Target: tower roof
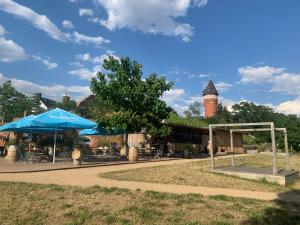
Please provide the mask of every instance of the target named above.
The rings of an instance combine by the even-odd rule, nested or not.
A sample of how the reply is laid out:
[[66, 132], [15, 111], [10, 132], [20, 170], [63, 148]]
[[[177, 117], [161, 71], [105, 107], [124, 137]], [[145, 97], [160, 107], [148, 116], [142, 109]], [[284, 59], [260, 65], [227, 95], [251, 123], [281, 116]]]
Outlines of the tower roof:
[[208, 95], [218, 95], [218, 93], [212, 81], [213, 80], [209, 80], [208, 84], [206, 88], [206, 89], [203, 90], [203, 96]]

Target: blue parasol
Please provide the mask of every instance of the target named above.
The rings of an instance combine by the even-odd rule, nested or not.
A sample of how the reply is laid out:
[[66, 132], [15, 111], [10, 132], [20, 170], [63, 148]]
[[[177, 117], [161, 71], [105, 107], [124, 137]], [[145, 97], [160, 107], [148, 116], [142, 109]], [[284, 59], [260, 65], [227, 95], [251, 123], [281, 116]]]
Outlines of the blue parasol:
[[86, 119], [74, 114], [58, 108], [51, 110], [38, 115], [31, 119], [25, 120], [22, 121], [17, 124], [17, 128], [21, 129], [36, 128], [51, 128], [55, 129], [54, 148], [53, 163], [55, 163], [55, 156], [57, 136], [57, 131], [61, 129], [63, 130], [72, 129], [89, 129], [93, 128], [97, 126], [97, 123], [94, 122]]

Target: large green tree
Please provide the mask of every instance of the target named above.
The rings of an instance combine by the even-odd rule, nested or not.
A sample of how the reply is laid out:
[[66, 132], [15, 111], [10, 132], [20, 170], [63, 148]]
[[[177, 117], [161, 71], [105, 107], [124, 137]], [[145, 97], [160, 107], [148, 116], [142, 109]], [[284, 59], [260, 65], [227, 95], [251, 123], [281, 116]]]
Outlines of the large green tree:
[[105, 126], [112, 127], [125, 130], [128, 133], [139, 132], [143, 129], [145, 129], [147, 133], [154, 135], [164, 135], [169, 131], [164, 125], [162, 121], [169, 117], [169, 115], [172, 109], [161, 99], [164, 92], [170, 90], [172, 86], [172, 82], [168, 82], [164, 76], [159, 76], [153, 73], [144, 79], [142, 77], [142, 65], [127, 58], [118, 59], [113, 57], [110, 57], [104, 61], [103, 67], [105, 71], [104, 73], [100, 72], [91, 80], [91, 89], [96, 98], [100, 102], [105, 102], [109, 107], [110, 111], [104, 115], [99, 117], [98, 121]]
[[100, 98], [96, 98], [96, 96], [94, 95], [90, 95], [79, 103], [76, 111], [79, 115], [86, 118], [98, 120], [98, 119], [102, 120], [100, 119], [106, 116], [104, 115], [109, 115], [112, 111], [108, 102]]
[[41, 113], [45, 111], [45, 109], [41, 107], [42, 95], [41, 93], [35, 93], [30, 97], [29, 98], [31, 106], [31, 111], [36, 114]]
[[69, 111], [76, 112], [77, 110], [77, 104], [75, 100], [73, 100], [68, 96], [63, 96], [62, 101], [58, 103], [57, 102], [58, 107], [67, 111]]
[[29, 98], [23, 94], [15, 90], [15, 89], [12, 85], [11, 81], [7, 81], [1, 85], [0, 88], [0, 116], [1, 122], [10, 122], [15, 117], [21, 117], [23, 116], [25, 112], [27, 112], [31, 110], [31, 106]]

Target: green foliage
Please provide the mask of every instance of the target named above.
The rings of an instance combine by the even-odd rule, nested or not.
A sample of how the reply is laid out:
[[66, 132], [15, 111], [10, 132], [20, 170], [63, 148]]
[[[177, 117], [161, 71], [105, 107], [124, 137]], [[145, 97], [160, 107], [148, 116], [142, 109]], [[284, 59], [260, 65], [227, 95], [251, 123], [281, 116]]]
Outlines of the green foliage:
[[189, 104], [189, 109], [184, 111], [183, 114], [184, 114], [186, 118], [195, 118], [200, 119], [201, 117], [201, 103], [197, 101], [195, 101], [195, 102], [190, 105]]
[[186, 110], [182, 113], [184, 114], [186, 118], [192, 118], [192, 113], [188, 110]]
[[75, 112], [77, 109], [77, 105], [76, 101], [75, 101], [69, 98], [71, 97], [67, 96], [63, 96], [63, 98], [61, 102], [59, 104], [58, 102], [58, 107], [67, 111], [70, 111]]
[[21, 117], [23, 116], [25, 111], [29, 111], [31, 110], [30, 106], [30, 102], [28, 98], [20, 92], [16, 91], [14, 87], [12, 86], [11, 81], [7, 81], [1, 86], [0, 87], [0, 119], [4, 121], [5, 122], [10, 122], [15, 117]]
[[16, 144], [16, 140], [14, 139], [10, 139], [6, 142], [5, 146], [6, 144], [6, 147], [8, 147], [12, 145], [15, 145]]
[[96, 98], [96, 96], [94, 95], [90, 95], [82, 101], [79, 104], [76, 111], [79, 115], [86, 118], [93, 119], [101, 121], [105, 120], [105, 116], [113, 112], [109, 103], [110, 102], [104, 101], [104, 100], [100, 98]]
[[204, 120], [200, 120], [195, 118], [190, 118], [184, 117], [184, 118], [174, 114], [171, 114], [169, 118], [164, 122], [167, 124], [180, 125], [187, 126], [191, 127], [200, 128], [208, 127], [208, 123]]
[[41, 104], [40, 104], [42, 100], [42, 94], [40, 93], [35, 93], [33, 96], [29, 97], [29, 99], [31, 106], [32, 111], [31, 109], [31, 111], [38, 114], [39, 113], [41, 113], [45, 111], [41, 106]]
[[[157, 135], [164, 135], [168, 133], [168, 129], [163, 125], [162, 121], [168, 117], [171, 110], [161, 98], [164, 92], [170, 90], [173, 84], [169, 82], [167, 82], [165, 77], [160, 77], [155, 74], [151, 74], [146, 78], [142, 80], [142, 65], [137, 63], [136, 61], [132, 61], [128, 58], [117, 59], [113, 57], [108, 57], [110, 58], [105, 60], [103, 66], [106, 71], [106, 73], [99, 72], [91, 82], [91, 89], [97, 100], [97, 104], [104, 102], [111, 111], [103, 115], [99, 114], [97, 118], [100, 123], [106, 126], [124, 130], [129, 133], [134, 132], [139, 132], [145, 128], [147, 133]], [[99, 108], [104, 106], [102, 105], [98, 105]]]
[[196, 118], [200, 119], [201, 115], [200, 106], [201, 108], [201, 103], [197, 101], [196, 101], [190, 105], [189, 108], [190, 112], [191, 112], [193, 117]]

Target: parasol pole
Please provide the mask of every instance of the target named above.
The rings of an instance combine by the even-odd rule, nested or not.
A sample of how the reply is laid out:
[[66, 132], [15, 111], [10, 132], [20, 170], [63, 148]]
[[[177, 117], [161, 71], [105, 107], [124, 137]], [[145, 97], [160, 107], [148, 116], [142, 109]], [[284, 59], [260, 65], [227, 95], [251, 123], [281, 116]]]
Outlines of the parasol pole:
[[55, 128], [54, 144], [53, 160], [53, 163], [55, 163], [56, 148], [57, 140], [57, 128]]

